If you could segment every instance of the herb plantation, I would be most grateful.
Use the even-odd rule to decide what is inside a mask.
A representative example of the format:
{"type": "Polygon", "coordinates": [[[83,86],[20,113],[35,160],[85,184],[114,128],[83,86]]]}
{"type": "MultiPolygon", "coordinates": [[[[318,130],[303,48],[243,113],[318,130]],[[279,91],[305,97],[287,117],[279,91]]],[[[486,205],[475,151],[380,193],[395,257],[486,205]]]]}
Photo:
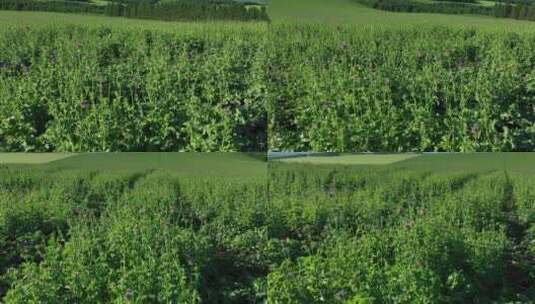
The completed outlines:
{"type": "MultiPolygon", "coordinates": [[[[412,3],[365,0],[310,0],[274,1],[272,8],[262,1],[90,1],[77,4],[61,1],[10,0],[0,4],[0,9],[86,12],[92,15],[0,11],[0,303],[341,303],[528,303],[535,298],[535,153],[421,153],[391,154],[397,152],[535,151],[535,23],[460,14],[492,10],[488,2],[469,4],[472,0],[412,3]],[[459,15],[395,13],[371,9],[356,2],[391,10],[447,10],[459,15]],[[82,152],[139,152],[135,153],[86,153],[82,152]],[[227,153],[233,151],[270,153],[227,153]]],[[[504,13],[527,11],[506,4],[504,13]]]]}
{"type": "Polygon", "coordinates": [[[532,176],[500,171],[482,172],[423,173],[409,170],[361,169],[357,167],[298,165],[270,163],[269,177],[258,175],[247,179],[215,177],[184,178],[162,170],[150,171],[61,170],[5,167],[0,172],[0,297],[4,303],[48,302],[59,303],[131,302],[201,303],[323,303],[409,302],[424,303],[529,301],[534,295],[535,186],[532,176]]]}
{"type": "Polygon", "coordinates": [[[0,151],[264,151],[268,149],[306,151],[534,151],[535,141],[535,36],[528,31],[508,32],[500,30],[434,26],[405,26],[399,29],[383,26],[365,28],[348,25],[277,23],[270,24],[208,23],[186,23],[168,27],[119,24],[85,25],[53,24],[28,27],[12,24],[0,30],[0,151]]]}
{"type": "Polygon", "coordinates": [[[268,42],[266,68],[269,99],[269,147],[273,149],[305,151],[533,151],[535,146],[535,36],[532,32],[516,33],[499,30],[479,30],[464,27],[404,26],[400,29],[343,25],[275,24],[270,29],[268,42]]]}
{"type": "Polygon", "coordinates": [[[39,302],[56,303],[134,302],[139,303],[208,303],[223,299],[227,301],[245,301],[264,289],[261,281],[254,281],[265,269],[267,261],[256,256],[264,252],[275,254],[280,246],[275,240],[268,239],[263,222],[269,222],[266,200],[266,176],[250,176],[245,183],[235,178],[181,178],[163,170],[133,172],[69,170],[60,171],[34,169],[2,169],[0,175],[0,301],[7,303],[39,302]],[[250,248],[251,243],[259,246],[258,251],[250,248]]]}
{"type": "Polygon", "coordinates": [[[535,294],[534,234],[535,188],[533,176],[521,175],[500,171],[477,173],[463,171],[437,174],[407,170],[360,169],[338,166],[278,165],[270,169],[271,204],[288,219],[289,238],[299,244],[295,254],[273,269],[268,276],[268,298],[270,303],[428,303],[529,302],[535,294]]]}
{"type": "Polygon", "coordinates": [[[262,151],[266,148],[267,115],[265,109],[266,92],[262,69],[263,64],[266,26],[262,24],[183,24],[175,31],[150,27],[92,23],[88,26],[61,24],[26,26],[13,24],[0,29],[0,151],[262,151]]]}

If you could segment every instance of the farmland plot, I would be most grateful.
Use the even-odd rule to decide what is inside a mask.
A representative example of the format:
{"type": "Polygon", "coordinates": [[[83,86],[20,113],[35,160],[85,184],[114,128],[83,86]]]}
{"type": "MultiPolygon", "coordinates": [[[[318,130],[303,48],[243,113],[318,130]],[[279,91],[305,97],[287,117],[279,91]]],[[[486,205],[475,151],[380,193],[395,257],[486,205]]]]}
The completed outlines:
{"type": "Polygon", "coordinates": [[[273,211],[285,219],[289,242],[296,242],[294,254],[268,273],[268,303],[351,303],[418,302],[441,303],[482,301],[487,302],[524,302],[533,299],[534,263],[535,252],[532,247],[534,224],[533,220],[535,187],[532,176],[497,171],[482,173],[461,172],[436,174],[431,172],[418,172],[407,169],[353,169],[349,166],[320,166],[274,162],[270,169],[270,194],[273,211]]]}
{"type": "Polygon", "coordinates": [[[162,170],[129,171],[38,169],[0,167],[0,286],[2,301],[6,303],[37,302],[104,302],[259,303],[346,303],[350,301],[388,302],[392,301],[417,302],[527,301],[533,297],[534,273],[533,257],[535,194],[533,175],[504,171],[435,173],[380,166],[373,169],[358,166],[294,164],[272,162],[267,176],[253,175],[246,179],[221,176],[185,176],[162,170]]]}
{"type": "Polygon", "coordinates": [[[51,171],[24,168],[14,170],[0,169],[0,297],[4,303],[43,302],[65,303],[70,302],[82,303],[138,301],[186,303],[213,302],[219,300],[249,302],[262,295],[254,279],[260,279],[266,268],[264,260],[256,261],[257,249],[248,252],[250,242],[257,242],[261,250],[276,253],[270,246],[264,230],[260,227],[268,214],[265,202],[265,176],[250,176],[245,183],[239,179],[218,178],[181,178],[164,171],[116,172],[75,170],[51,171]]]}
{"type": "Polygon", "coordinates": [[[64,17],[56,23],[50,22],[40,25],[9,20],[1,31],[0,54],[0,151],[86,152],[91,151],[263,151],[268,150],[362,152],[482,151],[535,151],[535,133],[533,32],[501,27],[478,29],[460,26],[406,25],[401,27],[336,25],[305,23],[242,24],[238,23],[164,24],[156,22],[134,23],[130,20],[110,20],[100,17],[86,17],[90,25],[64,17]]]}
{"type": "Polygon", "coordinates": [[[57,151],[61,152],[120,151],[263,151],[266,144],[266,132],[265,89],[262,80],[262,64],[265,26],[258,24],[221,26],[216,24],[184,25],[178,32],[95,24],[81,26],[56,24],[29,27],[18,25],[3,27],[0,33],[0,151],[57,151]]]}
{"type": "Polygon", "coordinates": [[[273,25],[269,34],[272,38],[268,39],[266,73],[269,101],[269,147],[273,150],[359,152],[465,151],[531,151],[535,149],[534,49],[535,41],[533,33],[507,33],[500,31],[484,31],[459,27],[408,27],[393,29],[386,27],[361,27],[346,25],[288,24],[273,25]]]}

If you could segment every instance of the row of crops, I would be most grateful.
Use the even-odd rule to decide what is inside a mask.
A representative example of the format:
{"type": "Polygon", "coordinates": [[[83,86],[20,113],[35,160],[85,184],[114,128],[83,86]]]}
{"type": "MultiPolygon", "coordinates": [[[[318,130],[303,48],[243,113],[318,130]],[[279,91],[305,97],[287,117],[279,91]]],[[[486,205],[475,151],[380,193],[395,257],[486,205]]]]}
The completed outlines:
{"type": "Polygon", "coordinates": [[[222,24],[184,24],[172,33],[165,30],[107,25],[70,26],[62,25],[25,27],[13,25],[0,29],[0,151],[260,151],[265,149],[356,151],[534,151],[535,142],[535,34],[425,26],[399,28],[282,24],[222,24]]]}
{"type": "Polygon", "coordinates": [[[425,174],[405,171],[357,170],[339,167],[321,167],[317,169],[304,165],[271,164],[268,177],[251,178],[246,181],[226,178],[185,178],[162,172],[49,171],[33,169],[0,169],[0,301],[7,303],[262,303],[340,303],[394,302],[419,303],[525,302],[534,297],[535,183],[531,177],[498,172],[425,174]]]}
{"type": "Polygon", "coordinates": [[[4,303],[127,303],[215,303],[224,298],[226,302],[242,302],[262,296],[263,282],[254,280],[265,273],[268,261],[262,254],[272,255],[276,258],[283,255],[279,250],[284,242],[268,238],[268,232],[262,223],[270,221],[266,199],[266,177],[250,178],[245,182],[233,178],[205,179],[179,178],[163,171],[132,172],[42,171],[32,169],[13,171],[4,168],[0,173],[0,300],[4,303]]]}
{"type": "Polygon", "coordinates": [[[271,203],[276,206],[285,206],[286,217],[294,220],[290,230],[304,252],[287,259],[268,275],[268,299],[273,303],[445,303],[528,302],[535,297],[535,246],[535,185],[532,176],[511,176],[506,172],[468,173],[411,173],[401,170],[358,170],[339,167],[320,167],[316,169],[302,165],[286,167],[272,167],[270,171],[271,203]]]}

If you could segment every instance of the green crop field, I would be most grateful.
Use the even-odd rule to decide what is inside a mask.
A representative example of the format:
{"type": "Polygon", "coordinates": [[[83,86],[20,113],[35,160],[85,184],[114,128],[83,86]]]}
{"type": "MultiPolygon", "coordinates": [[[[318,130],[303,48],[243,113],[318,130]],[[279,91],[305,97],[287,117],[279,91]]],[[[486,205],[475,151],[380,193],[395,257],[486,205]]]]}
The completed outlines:
{"type": "MultiPolygon", "coordinates": [[[[501,170],[482,172],[471,171],[468,167],[463,171],[434,170],[430,166],[425,173],[392,166],[337,166],[270,162],[270,174],[271,204],[280,208],[273,208],[274,212],[280,212],[292,232],[288,244],[297,243],[294,255],[277,266],[268,275],[268,295],[270,303],[375,303],[398,302],[415,303],[530,302],[534,295],[535,267],[533,263],[535,234],[535,196],[534,172],[527,175],[501,170]]],[[[416,162],[428,156],[410,158],[406,163],[416,162]]],[[[489,157],[484,156],[479,161],[488,161],[489,157]]],[[[445,159],[434,159],[439,163],[445,159]]],[[[533,164],[526,160],[525,165],[533,164]]]]}
{"type": "Polygon", "coordinates": [[[248,302],[264,298],[264,275],[270,262],[260,256],[265,252],[274,257],[284,255],[279,250],[284,242],[271,239],[262,221],[270,221],[269,206],[266,202],[266,177],[259,175],[243,176],[239,179],[213,175],[197,176],[162,170],[125,171],[85,169],[55,170],[33,166],[14,168],[0,167],[0,298],[3,303],[23,303],[36,302],[59,303],[132,302],[180,303],[217,303],[221,300],[229,302],[248,302]]]}
{"type": "MultiPolygon", "coordinates": [[[[534,23],[509,21],[515,26],[499,26],[503,20],[493,20],[495,26],[478,26],[452,21],[459,17],[480,20],[491,19],[475,16],[442,16],[451,19],[449,24],[438,22],[413,22],[402,14],[389,13],[385,20],[401,19],[393,23],[367,20],[362,24],[328,24],[275,20],[272,24],[227,22],[178,23],[47,13],[0,12],[5,18],[1,19],[0,42],[0,151],[78,152],[101,151],[259,151],[267,149],[305,151],[376,152],[491,151],[533,151],[535,146],[534,70],[533,61],[534,23]]],[[[348,2],[347,11],[383,13],[348,2]]]]}
{"type": "MultiPolygon", "coordinates": [[[[535,153],[518,153],[535,149],[535,22],[470,15],[389,12],[371,9],[351,0],[269,0],[268,11],[272,22],[205,21],[201,22],[168,22],[131,19],[145,15],[152,8],[144,4],[112,6],[121,17],[40,12],[0,11],[0,152],[45,152],[41,153],[0,153],[0,303],[295,303],[531,303],[535,297],[535,153]],[[281,151],[278,159],[268,160],[267,150],[330,152],[304,157],[284,158],[290,153],[281,151]],[[513,151],[509,153],[434,153],[457,152],[513,151]]],[[[164,19],[170,16],[161,5],[157,13],[164,19]]]]}
{"type": "Polygon", "coordinates": [[[86,152],[93,151],[263,151],[266,144],[266,112],[264,107],[265,91],[262,81],[261,59],[264,55],[263,47],[266,25],[259,23],[171,23],[160,28],[161,22],[150,22],[123,20],[119,18],[69,16],[64,14],[1,12],[14,18],[0,18],[0,122],[0,151],[86,152]],[[51,20],[40,24],[41,16],[49,16],[51,20]]]}
{"type": "MultiPolygon", "coordinates": [[[[509,21],[511,26],[487,17],[389,13],[371,10],[348,2],[348,7],[341,6],[345,12],[362,12],[363,19],[356,18],[356,23],[340,21],[337,25],[292,18],[275,21],[271,28],[267,51],[268,119],[268,145],[270,149],[284,151],[391,152],[416,152],[535,151],[535,115],[533,50],[535,46],[535,23],[509,21]],[[457,22],[458,18],[465,18],[474,22],[457,22]],[[487,22],[487,26],[480,26],[476,22],[487,22]],[[420,18],[429,18],[427,23],[420,18]]],[[[305,1],[295,1],[285,12],[301,12],[305,15],[309,14],[305,1]],[[291,8],[298,5],[302,10],[291,8]]],[[[318,11],[329,15],[329,7],[338,17],[338,7],[325,4],[325,11],[313,0],[309,6],[318,5],[318,11]]],[[[276,17],[277,3],[270,5],[276,17]]]]}
{"type": "MultiPolygon", "coordinates": [[[[188,169],[175,165],[175,170],[164,170],[173,155],[99,154],[75,156],[46,165],[0,166],[0,297],[3,303],[45,302],[50,303],[140,302],[203,303],[303,303],[392,302],[526,302],[533,297],[535,222],[535,193],[534,174],[521,174],[512,170],[450,171],[440,169],[410,170],[397,165],[435,156],[425,155],[382,166],[319,165],[278,162],[269,163],[268,176],[251,172],[247,177],[232,178],[226,173],[197,174],[198,170],[218,165],[230,167],[267,165],[254,155],[181,154],[183,165],[198,163],[188,169]],[[104,161],[104,155],[113,163],[120,161],[116,155],[126,155],[121,162],[150,164],[121,170],[104,161]],[[163,166],[157,168],[151,165],[158,162],[163,166]],[[79,158],[72,166],[65,164],[79,158]]],[[[491,160],[484,154],[479,163],[491,160]]],[[[437,165],[445,160],[434,158],[437,165]]]]}

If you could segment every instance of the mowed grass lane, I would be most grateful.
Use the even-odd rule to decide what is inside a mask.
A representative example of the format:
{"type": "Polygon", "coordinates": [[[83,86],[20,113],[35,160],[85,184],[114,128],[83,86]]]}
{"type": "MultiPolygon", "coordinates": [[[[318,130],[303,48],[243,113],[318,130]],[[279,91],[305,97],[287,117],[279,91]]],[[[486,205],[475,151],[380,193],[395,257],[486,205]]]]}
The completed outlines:
{"type": "Polygon", "coordinates": [[[345,154],[347,155],[329,156],[310,156],[286,158],[280,159],[279,161],[291,163],[308,163],[322,165],[386,165],[420,156],[417,154],[345,154]]]}
{"type": "Polygon", "coordinates": [[[0,165],[11,164],[44,164],[74,156],[74,153],[0,153],[0,165]]]}
{"type": "Polygon", "coordinates": [[[45,154],[35,153],[31,154],[11,153],[0,154],[0,166],[11,168],[17,168],[31,166],[41,169],[47,169],[55,171],[68,170],[137,172],[155,170],[167,171],[179,176],[196,177],[236,177],[240,178],[257,177],[265,177],[267,173],[267,164],[264,153],[246,153],[218,152],[208,153],[186,152],[156,152],[152,153],[136,152],[128,153],[92,153],[72,154],[50,153],[45,154]],[[4,154],[6,160],[9,158],[13,159],[10,163],[2,161],[4,154]],[[59,159],[60,155],[69,155],[69,158],[59,159]],[[46,155],[48,155],[49,162],[44,161],[46,155]],[[18,162],[13,161],[18,156],[18,162]],[[52,156],[57,156],[55,160],[52,156]]]}
{"type": "Polygon", "coordinates": [[[504,171],[522,174],[535,174],[535,153],[519,153],[511,152],[509,153],[429,153],[416,158],[406,160],[392,165],[393,168],[399,168],[408,169],[413,171],[438,172],[456,172],[467,171],[474,172],[497,171],[504,171]]]}
{"type": "Polygon", "coordinates": [[[73,14],[49,12],[19,11],[4,11],[0,10],[0,25],[8,26],[13,25],[41,26],[58,25],[75,25],[116,26],[125,29],[139,29],[169,31],[174,32],[178,30],[185,32],[200,30],[207,26],[216,25],[212,28],[239,27],[245,27],[249,28],[254,27],[267,28],[267,24],[263,22],[212,21],[194,22],[174,22],[154,20],[131,19],[125,18],[94,15],[73,14]]]}
{"type": "Polygon", "coordinates": [[[316,165],[320,165],[325,167],[332,166],[359,167],[363,169],[372,168],[383,168],[388,171],[393,170],[440,173],[449,173],[462,172],[481,173],[495,171],[505,171],[513,173],[526,174],[535,174],[535,153],[518,153],[513,152],[509,153],[428,153],[418,154],[414,153],[398,154],[345,154],[334,156],[304,156],[278,159],[274,160],[275,162],[292,163],[298,163],[316,165]]]}

